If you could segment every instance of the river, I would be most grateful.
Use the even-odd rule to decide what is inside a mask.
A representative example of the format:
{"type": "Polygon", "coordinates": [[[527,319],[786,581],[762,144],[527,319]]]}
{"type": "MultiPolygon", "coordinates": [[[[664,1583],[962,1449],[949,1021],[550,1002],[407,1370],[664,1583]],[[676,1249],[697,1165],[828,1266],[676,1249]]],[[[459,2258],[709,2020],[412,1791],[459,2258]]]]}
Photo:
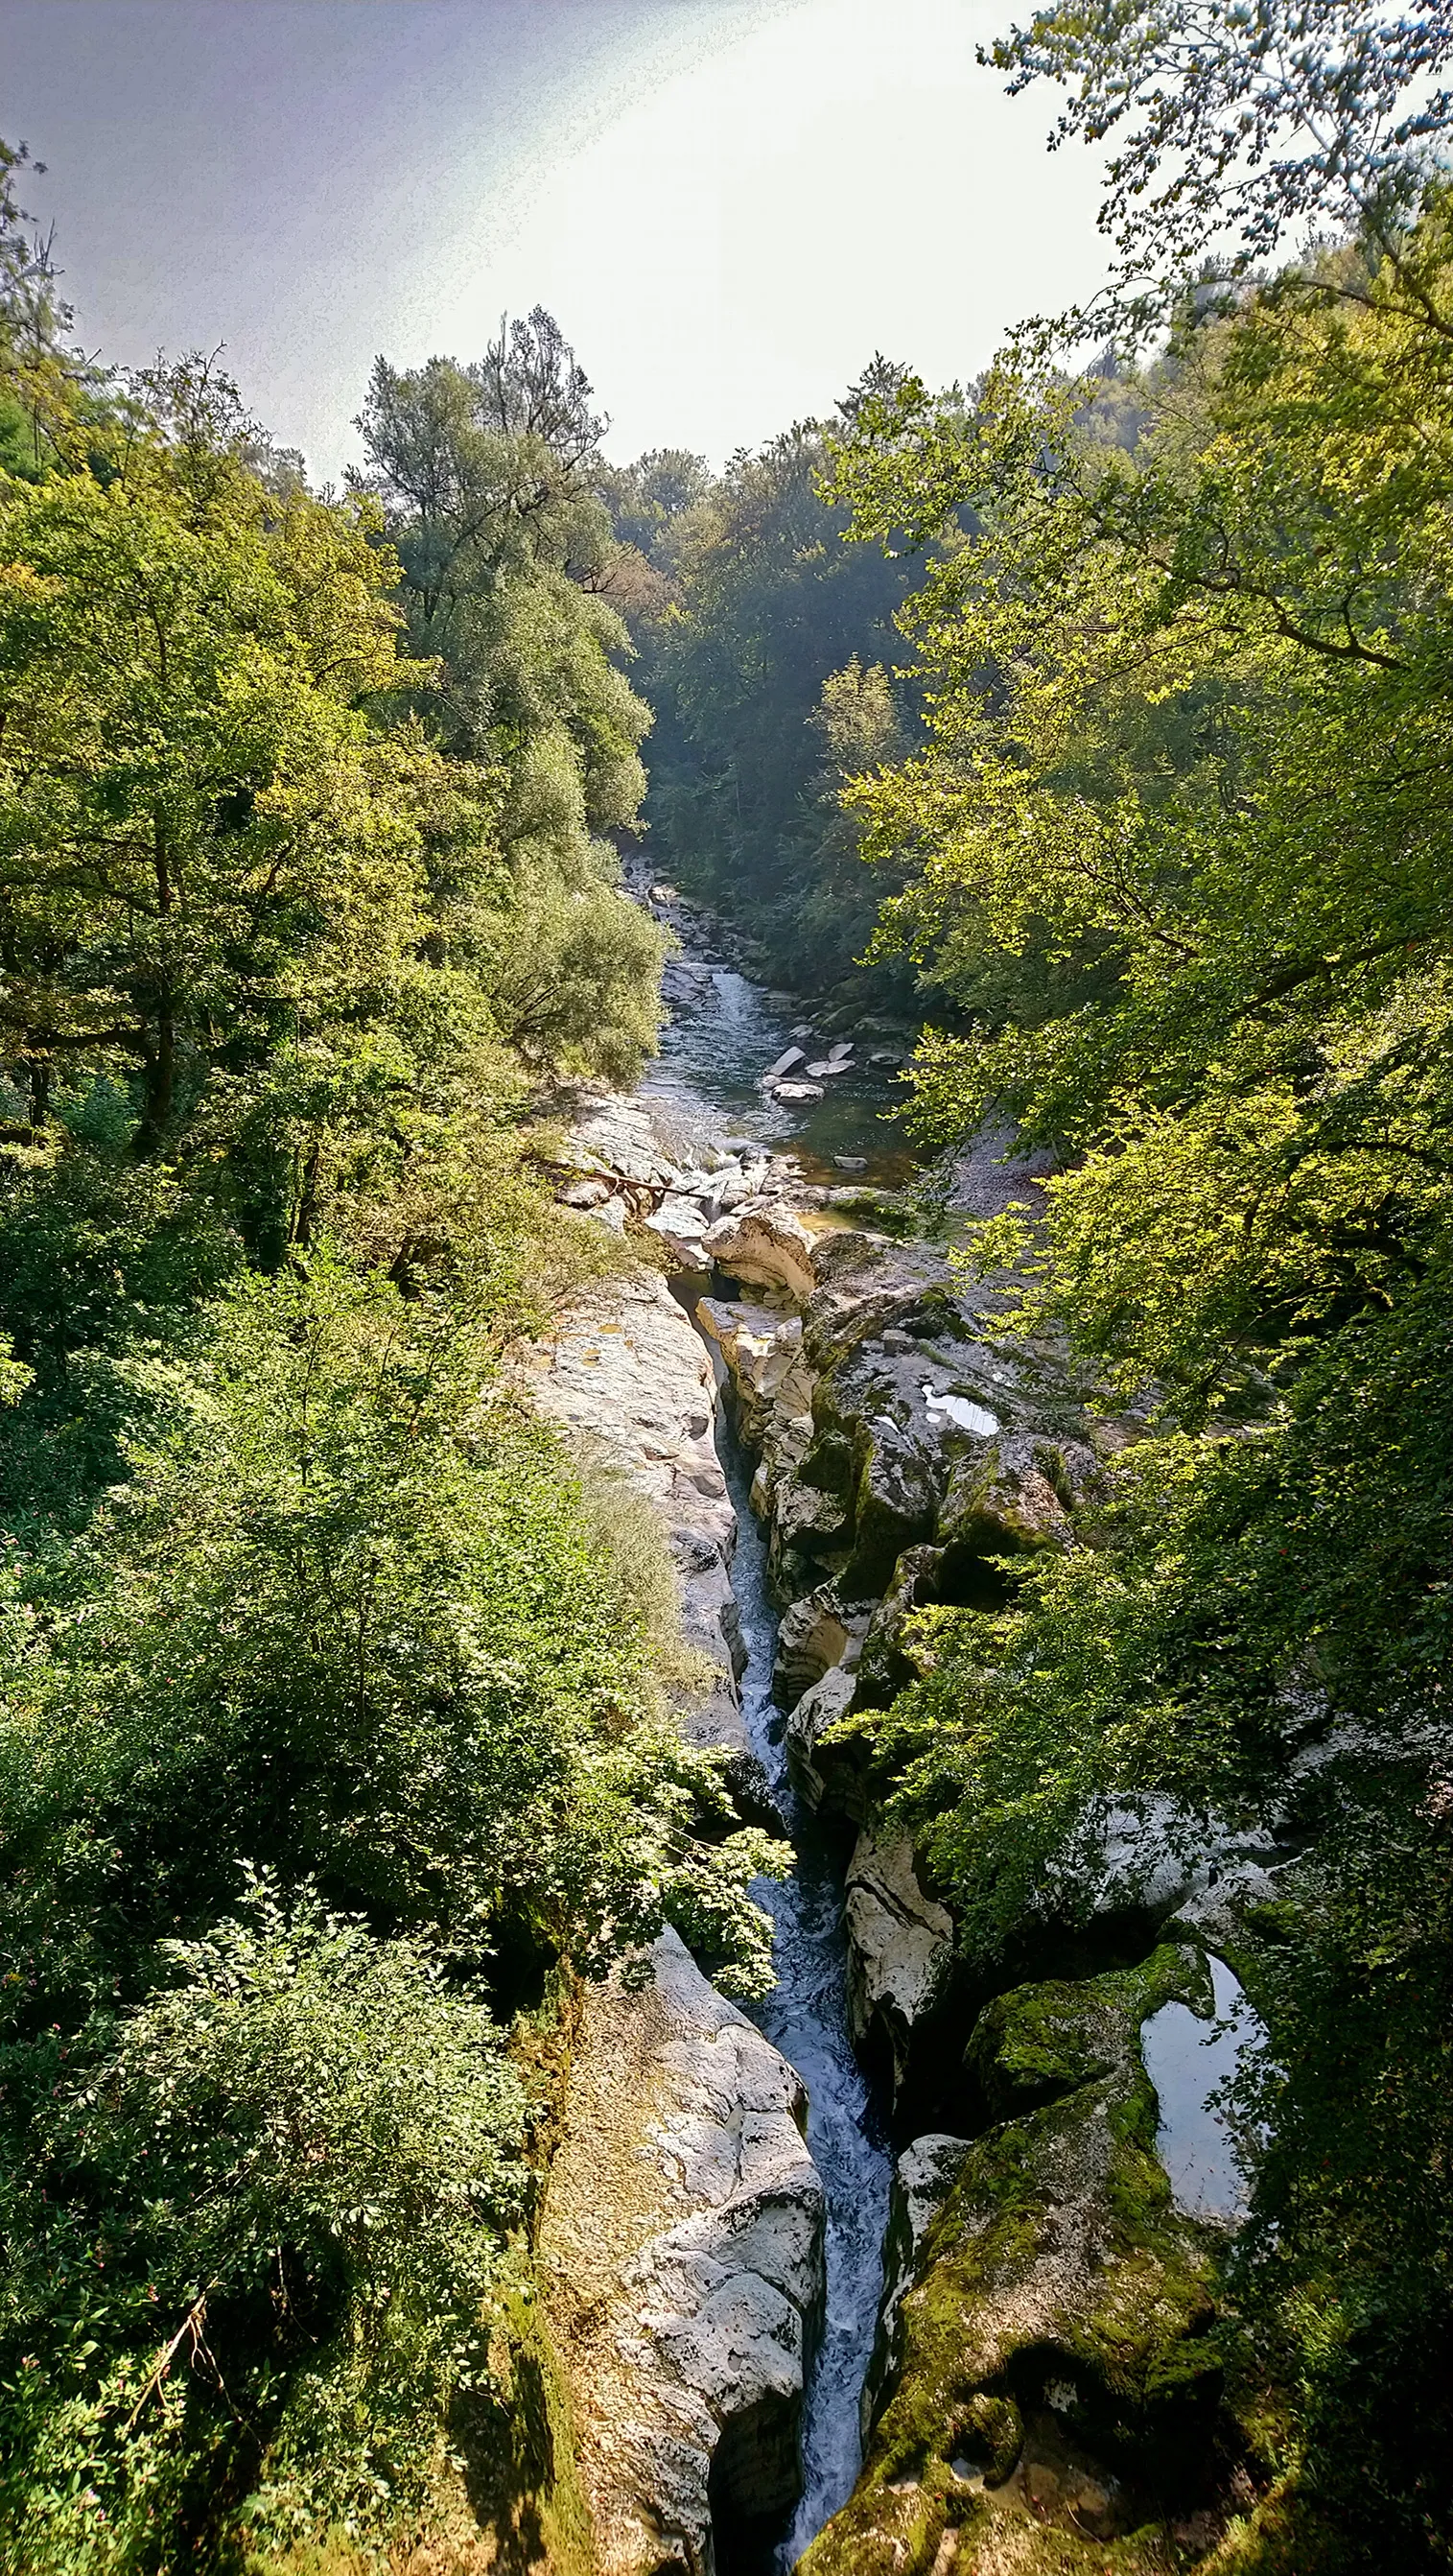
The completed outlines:
{"type": "MultiPolygon", "coordinates": [[[[751,1468],[724,1416],[717,1436],[739,1529],[732,1579],[748,1659],[741,1687],[748,1728],[797,1852],[791,1880],[757,1890],[774,1917],[777,1986],[753,2014],[763,2031],[802,2076],[809,2100],[807,2140],[827,2195],[826,2310],[805,2393],[802,2496],[787,2531],[719,2535],[720,2576],[783,2576],[852,2490],[861,2459],[859,2406],[876,2323],[892,2166],[885,2124],[854,2053],[848,2021],[842,1859],[795,1791],[784,1754],[784,1718],[770,1696],[777,1616],[768,1591],[766,1542],[747,1505],[751,1468]]],[[[746,1137],[797,1155],[808,1178],[842,1180],[839,1153],[867,1166],[863,1177],[886,1184],[904,1178],[913,1160],[888,1118],[895,1095],[891,1069],[863,1064],[825,1084],[821,1100],[790,1104],[764,1098],[759,1079],[807,1020],[807,1006],[785,1006],[729,966],[684,960],[667,971],[670,1021],[641,1089],[685,1136],[746,1137]]]]}
{"type": "Polygon", "coordinates": [[[661,1052],[648,1068],[640,1088],[666,1120],[691,1133],[703,1130],[718,1138],[751,1137],[774,1151],[796,1153],[808,1179],[832,1182],[845,1179],[834,1158],[845,1155],[866,1166],[864,1178],[883,1185],[898,1183],[910,1176],[916,1162],[892,1116],[901,1095],[892,1065],[873,1065],[871,1055],[894,1051],[884,1037],[871,1031],[854,1039],[854,1061],[844,1073],[823,1082],[821,1099],[803,1102],[768,1099],[760,1088],[761,1075],[809,1025],[809,1008],[769,995],[747,977],[726,964],[684,959],[669,963],[663,980],[670,1016],[662,1035],[661,1052]]]}

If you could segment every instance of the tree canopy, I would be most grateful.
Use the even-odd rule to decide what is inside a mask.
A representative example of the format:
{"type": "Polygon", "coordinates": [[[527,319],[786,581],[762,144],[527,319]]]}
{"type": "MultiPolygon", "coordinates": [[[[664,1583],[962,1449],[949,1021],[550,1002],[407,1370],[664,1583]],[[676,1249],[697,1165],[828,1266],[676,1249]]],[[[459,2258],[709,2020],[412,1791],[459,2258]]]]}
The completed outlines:
{"type": "Polygon", "coordinates": [[[609,834],[635,815],[646,714],[617,667],[625,632],[595,583],[615,544],[588,480],[597,432],[584,379],[548,314],[505,329],[475,368],[378,369],[367,410],[373,484],[319,497],[208,360],[104,379],[71,359],[48,256],[17,211],[11,153],[0,208],[0,1758],[0,2230],[0,2567],[146,2571],[317,2542],[340,2527],[383,2549],[459,2471],[446,2424],[465,2391],[494,2386],[541,2100],[505,2040],[553,1981],[593,1975],[672,1920],[724,1983],[750,1993],[769,1975],[769,1927],[748,1889],[782,1854],[732,1808],[718,1758],[685,1747],[671,1708],[684,1669],[670,1566],[609,1485],[521,1411],[499,1362],[564,1289],[622,1258],[603,1231],[552,1207],[525,1114],[585,1071],[629,1079],[655,1041],[660,937],[616,889],[609,834]]]}
{"type": "Polygon", "coordinates": [[[1273,2050],[1241,2101],[1259,2182],[1229,2283],[1262,2367],[1296,2387],[1259,2566],[1442,2565],[1451,2496],[1398,2434],[1409,2415],[1448,2432],[1448,1886],[1449,1245],[1453,1080],[1447,1037],[1453,926],[1448,425],[1453,410],[1453,195],[1424,150],[1447,130],[1447,97],[1408,86],[1448,57],[1443,13],[1268,9],[1046,12],[994,51],[1016,78],[1074,82],[1064,134],[1130,127],[1104,206],[1125,262],[1106,313],[1123,342],[1074,375],[1061,354],[1089,317],[1019,338],[964,405],[905,378],[871,398],[835,442],[836,490],[865,541],[930,540],[954,512],[964,541],[939,555],[902,615],[926,706],[923,748],[847,790],[869,853],[902,872],[876,936],[945,999],[916,1056],[913,1117],[924,1140],[950,1151],[995,1116],[1055,1154],[1044,1202],[970,1231],[963,1262],[1142,1426],[1066,1550],[1007,1573],[1009,1608],[923,1613],[922,1677],[867,1733],[881,1791],[958,1907],[980,1970],[996,1960],[1087,1799],[1170,1790],[1193,1812],[1273,1816],[1292,1866],[1253,1957],[1273,2050]],[[1302,213],[1339,228],[1270,276],[1251,271],[1302,213]],[[1137,366],[1126,349],[1158,316],[1175,326],[1137,366]],[[1196,268],[1238,226],[1213,294],[1196,268]]]}

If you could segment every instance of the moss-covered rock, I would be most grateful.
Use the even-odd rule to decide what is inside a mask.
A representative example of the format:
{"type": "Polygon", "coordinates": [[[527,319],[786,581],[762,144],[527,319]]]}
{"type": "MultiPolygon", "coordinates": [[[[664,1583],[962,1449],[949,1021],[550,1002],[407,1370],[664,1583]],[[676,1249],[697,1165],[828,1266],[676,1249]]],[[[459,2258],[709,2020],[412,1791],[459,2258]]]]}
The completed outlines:
{"type": "Polygon", "coordinates": [[[879,2376],[891,2391],[872,2431],[858,2489],[801,2561],[803,2576],[945,2576],[950,2571],[1108,2570],[1138,2576],[1200,2563],[1228,2523],[1221,2504],[1237,2441],[1225,2401],[1207,2238],[1176,2211],[1156,2150],[1157,2105],[1137,2045],[1142,2019],[1172,1998],[1209,2007],[1207,1971],[1197,1951],[1167,1945],[1140,1967],[1075,1983],[1028,1987],[998,1998],[981,2017],[969,2044],[970,2073],[997,2122],[969,2146],[941,2213],[922,2243],[916,2278],[899,2303],[879,2376]]]}

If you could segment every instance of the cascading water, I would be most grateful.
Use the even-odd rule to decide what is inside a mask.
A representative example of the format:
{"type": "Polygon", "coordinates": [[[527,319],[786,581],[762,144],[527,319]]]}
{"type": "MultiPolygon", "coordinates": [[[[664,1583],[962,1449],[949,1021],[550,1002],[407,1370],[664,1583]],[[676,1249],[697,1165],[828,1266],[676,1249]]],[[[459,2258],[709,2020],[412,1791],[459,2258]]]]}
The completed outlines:
{"type": "Polygon", "coordinates": [[[801,2074],[810,2097],[806,2139],[827,2194],[826,2307],[823,2335],[808,2381],[803,2432],[803,2489],[790,2529],[770,2553],[773,2576],[786,2576],[803,2548],[850,2494],[861,2460],[859,2405],[879,2304],[891,2168],[885,2128],[855,2055],[848,2024],[841,1867],[790,1779],[783,1743],[784,1721],[771,1700],[770,1680],[777,1624],[766,1585],[766,1546],[747,1505],[747,1465],[725,1423],[718,1440],[740,1527],[732,1577],[748,1659],[741,1692],[749,1730],[798,1857],[792,1879],[763,1891],[775,1921],[776,1988],[753,2013],[764,2033],[801,2074]]]}
{"type": "MultiPolygon", "coordinates": [[[[748,1659],[741,1690],[750,1735],[798,1858],[791,1880],[759,1891],[774,1918],[777,1985],[753,2017],[802,2077],[809,2097],[807,2139],[827,2200],[825,2319],[805,2394],[802,2494],[788,2530],[766,2537],[721,2533],[718,2554],[726,2576],[784,2576],[810,2540],[848,2497],[861,2460],[860,2398],[876,2325],[891,2168],[885,2127],[853,2050],[849,2027],[841,1859],[794,1788],[785,1758],[783,1718],[770,1697],[777,1619],[768,1591],[765,1543],[748,1506],[750,1468],[724,1415],[717,1435],[739,1530],[732,1580],[748,1659]]],[[[763,1098],[760,1075],[789,1038],[788,1017],[778,1002],[732,968],[683,959],[668,969],[669,1024],[642,1091],[686,1134],[751,1134],[830,1173],[833,1153],[849,1149],[881,1177],[896,1176],[908,1159],[882,1118],[893,1097],[889,1079],[862,1066],[825,1087],[823,1100],[791,1109],[763,1098]]]]}

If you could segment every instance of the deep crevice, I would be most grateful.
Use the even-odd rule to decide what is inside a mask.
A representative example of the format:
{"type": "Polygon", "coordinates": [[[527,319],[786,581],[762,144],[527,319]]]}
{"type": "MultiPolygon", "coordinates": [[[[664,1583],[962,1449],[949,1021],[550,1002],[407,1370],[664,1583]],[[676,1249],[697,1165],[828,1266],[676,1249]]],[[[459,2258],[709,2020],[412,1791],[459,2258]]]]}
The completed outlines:
{"type": "MultiPolygon", "coordinates": [[[[722,1399],[716,1410],[716,1443],[737,1520],[737,1544],[730,1575],[749,1658],[739,1686],[751,1741],[798,1858],[793,1882],[763,1892],[777,1923],[778,1989],[753,2011],[753,2018],[801,2075],[809,2094],[808,2141],[827,2193],[827,2308],[808,2369],[801,2418],[801,2488],[795,2508],[754,2510],[762,2485],[747,2437],[727,2427],[713,2465],[710,2492],[718,2576],[785,2576],[821,2526],[848,2500],[860,2462],[859,2404],[877,2325],[891,2166],[883,2104],[852,2049],[847,2010],[842,1837],[818,1822],[790,1779],[785,1756],[785,1719],[771,1698],[770,1683],[778,1620],[767,1583],[767,1540],[748,1507],[753,1464],[736,1430],[734,1406],[722,1399]]],[[[716,1347],[703,1335],[720,1392],[725,1376],[716,1347]]],[[[695,1300],[676,1289],[689,1313],[695,1300]]]]}

